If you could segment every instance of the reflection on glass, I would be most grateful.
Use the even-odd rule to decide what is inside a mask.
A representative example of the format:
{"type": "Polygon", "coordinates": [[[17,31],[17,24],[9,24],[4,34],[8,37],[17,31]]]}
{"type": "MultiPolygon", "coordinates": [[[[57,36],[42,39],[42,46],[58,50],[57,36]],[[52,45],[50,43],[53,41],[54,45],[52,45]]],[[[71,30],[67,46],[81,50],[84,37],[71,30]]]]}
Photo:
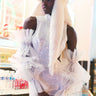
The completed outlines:
{"type": "Polygon", "coordinates": [[[0,1],[0,25],[1,23],[1,0],[0,1]]]}
{"type": "Polygon", "coordinates": [[[24,11],[24,0],[5,0],[5,10],[4,19],[4,23],[2,24],[8,24],[8,29],[16,29],[17,26],[21,26],[22,24],[24,12],[23,9],[24,11]]]}

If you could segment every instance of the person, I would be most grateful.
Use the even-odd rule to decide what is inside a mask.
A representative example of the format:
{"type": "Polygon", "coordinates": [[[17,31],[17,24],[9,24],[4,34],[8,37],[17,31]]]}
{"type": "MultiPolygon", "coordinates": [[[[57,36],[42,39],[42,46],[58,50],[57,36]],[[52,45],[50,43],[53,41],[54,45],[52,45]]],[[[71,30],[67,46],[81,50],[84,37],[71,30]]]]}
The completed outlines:
{"type": "Polygon", "coordinates": [[[34,12],[39,12],[36,10],[40,9],[38,7],[41,3],[42,4],[43,14],[42,16],[32,16],[26,19],[23,26],[24,30],[20,33],[21,39],[21,46],[14,56],[16,58],[12,58],[13,60],[17,65],[15,66],[17,69],[16,74],[29,81],[29,87],[30,93],[29,91],[30,96],[81,96],[81,92],[83,85],[84,84],[88,82],[90,77],[88,73],[82,68],[78,62],[78,53],[76,49],[77,42],[77,38],[76,33],[73,27],[67,6],[68,2],[68,0],[43,0],[38,4],[37,8],[34,12]]]}

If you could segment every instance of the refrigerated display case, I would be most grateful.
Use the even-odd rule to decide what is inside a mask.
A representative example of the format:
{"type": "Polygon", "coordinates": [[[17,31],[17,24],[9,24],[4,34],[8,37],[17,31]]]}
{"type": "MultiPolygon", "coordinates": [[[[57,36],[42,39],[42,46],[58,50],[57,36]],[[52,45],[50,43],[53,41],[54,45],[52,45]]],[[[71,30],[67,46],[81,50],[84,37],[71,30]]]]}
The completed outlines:
{"type": "Polygon", "coordinates": [[[21,26],[23,22],[24,17],[23,19],[24,15],[24,6],[25,8],[24,4],[25,0],[5,0],[4,5],[5,3],[4,10],[4,16],[3,20],[4,18],[3,24],[8,24],[8,28],[11,30],[15,28],[15,30],[17,26],[21,26]]]}
{"type": "Polygon", "coordinates": [[[1,0],[0,1],[0,26],[1,24],[1,0]]]}
{"type": "Polygon", "coordinates": [[[8,59],[14,54],[15,54],[17,49],[18,45],[15,41],[11,40],[8,36],[8,34],[13,32],[17,30],[22,27],[24,16],[24,9],[25,5],[24,4],[25,0],[0,0],[0,20],[3,22],[0,22],[0,73],[3,73],[1,74],[0,75],[0,96],[6,95],[4,96],[11,95],[18,95],[16,96],[23,94],[28,94],[29,92],[27,87],[26,90],[23,86],[22,89],[15,90],[17,89],[13,88],[12,83],[16,78],[13,77],[13,75],[15,71],[15,70],[12,69],[12,65],[8,59]],[[2,13],[2,17],[1,15],[2,13]]]}
{"type": "MultiPolygon", "coordinates": [[[[0,54],[1,52],[3,55],[4,52],[4,54],[9,51],[11,55],[14,54],[10,52],[13,51],[11,52],[16,51],[16,47],[19,45],[15,42],[16,41],[10,40],[8,36],[13,32],[17,30],[19,29],[17,28],[21,28],[23,21],[24,9],[25,5],[24,4],[25,0],[0,0],[0,4],[3,4],[1,12],[3,17],[2,19],[1,17],[3,23],[2,24],[2,28],[0,28],[0,54]],[[3,53],[2,53],[2,49],[3,51],[3,53]]],[[[5,57],[7,56],[2,56],[5,57]]],[[[3,63],[2,66],[4,65],[3,63]]],[[[0,64],[1,66],[1,62],[0,64]]]]}

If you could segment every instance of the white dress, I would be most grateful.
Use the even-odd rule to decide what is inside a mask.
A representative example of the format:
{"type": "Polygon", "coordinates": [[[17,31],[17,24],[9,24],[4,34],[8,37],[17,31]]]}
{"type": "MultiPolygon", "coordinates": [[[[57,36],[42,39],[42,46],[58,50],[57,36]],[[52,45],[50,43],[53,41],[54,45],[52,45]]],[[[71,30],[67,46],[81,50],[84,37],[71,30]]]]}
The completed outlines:
{"type": "Polygon", "coordinates": [[[22,37],[21,46],[17,51],[16,53],[12,58],[11,62],[16,64],[14,64],[14,68],[16,68],[16,74],[17,78],[18,76],[29,81],[30,96],[38,96],[38,93],[45,91],[50,95],[55,96],[81,96],[81,89],[83,85],[83,84],[88,82],[90,77],[88,73],[82,68],[78,62],[78,59],[77,52],[75,49],[72,53],[66,46],[63,53],[63,55],[61,58],[61,63],[57,58],[56,65],[56,73],[52,76],[50,75],[48,66],[49,60],[49,35],[50,19],[50,15],[44,15],[46,16],[37,17],[37,27],[35,32],[33,35],[33,30],[22,31],[23,36],[22,37]]]}

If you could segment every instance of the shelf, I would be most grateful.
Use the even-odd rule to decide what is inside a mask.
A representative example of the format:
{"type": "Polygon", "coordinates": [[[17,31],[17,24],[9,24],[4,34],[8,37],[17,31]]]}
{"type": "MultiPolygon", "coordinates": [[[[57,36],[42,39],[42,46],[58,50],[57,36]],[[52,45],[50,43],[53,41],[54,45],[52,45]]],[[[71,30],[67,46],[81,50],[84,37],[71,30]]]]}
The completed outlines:
{"type": "Polygon", "coordinates": [[[6,37],[1,37],[0,35],[0,39],[3,39],[8,40],[8,38],[6,37]]]}
{"type": "Polygon", "coordinates": [[[0,47],[4,47],[11,48],[17,48],[18,44],[14,41],[5,39],[4,38],[0,38],[0,47]]]}
{"type": "Polygon", "coordinates": [[[5,49],[5,50],[8,49],[13,50],[17,50],[17,47],[13,47],[7,46],[0,46],[0,48],[5,49]]]}
{"type": "Polygon", "coordinates": [[[16,89],[12,89],[8,90],[0,90],[0,94],[1,96],[4,95],[16,95],[25,94],[29,94],[29,89],[22,89],[14,90],[16,89]]]}
{"type": "Polygon", "coordinates": [[[11,68],[13,66],[9,63],[0,63],[0,68],[11,68]]]}
{"type": "MultiPolygon", "coordinates": [[[[29,89],[19,89],[20,90],[10,89],[10,90],[0,90],[0,94],[2,96],[2,95],[20,95],[20,94],[29,94],[29,89]]],[[[90,93],[90,95],[88,95],[88,96],[94,96],[92,94],[90,91],[88,91],[90,93]]],[[[83,93],[82,96],[85,96],[83,93]]],[[[87,95],[86,96],[87,96],[87,95]]]]}
{"type": "Polygon", "coordinates": [[[10,67],[4,67],[0,68],[2,70],[7,70],[16,72],[16,70],[15,70],[10,67]]]}
{"type": "Polygon", "coordinates": [[[16,70],[12,69],[12,65],[8,63],[0,63],[0,69],[3,70],[7,70],[14,71],[16,70]]]}

